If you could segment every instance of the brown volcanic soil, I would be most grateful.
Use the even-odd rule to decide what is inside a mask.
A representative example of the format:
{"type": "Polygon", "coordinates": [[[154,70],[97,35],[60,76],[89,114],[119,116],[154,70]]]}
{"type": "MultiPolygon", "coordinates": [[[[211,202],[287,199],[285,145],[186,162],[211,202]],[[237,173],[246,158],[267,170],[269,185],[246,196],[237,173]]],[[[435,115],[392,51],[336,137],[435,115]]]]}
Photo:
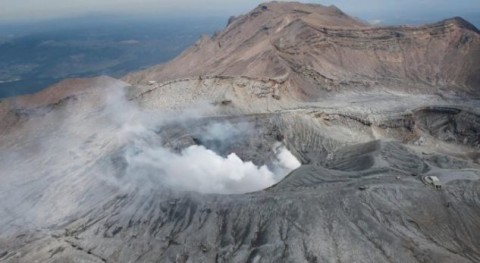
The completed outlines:
{"type": "MultiPolygon", "coordinates": [[[[128,75],[121,81],[106,77],[67,80],[37,94],[4,100],[0,104],[0,261],[7,262],[371,262],[480,262],[480,101],[474,97],[479,95],[479,31],[459,17],[423,27],[375,28],[349,17],[334,7],[293,3],[267,3],[247,14],[231,20],[225,31],[212,38],[205,37],[170,63],[128,75]],[[281,143],[301,162],[301,166],[267,189],[245,194],[201,194],[195,189],[177,189],[163,180],[165,166],[158,164],[173,162],[186,147],[201,145],[223,158],[232,152],[251,165],[272,167],[276,157],[271,149],[281,143]],[[421,181],[423,176],[437,176],[442,184],[441,191],[421,181]]],[[[179,169],[196,162],[190,159],[174,166],[179,169]]],[[[175,175],[190,182],[191,171],[175,175]]],[[[203,178],[199,183],[207,185],[215,183],[203,178]]]]}
{"type": "Polygon", "coordinates": [[[331,91],[338,92],[346,90],[370,90],[374,88],[384,88],[396,91],[420,93],[427,94],[452,91],[479,95],[480,57],[480,34],[472,25],[460,18],[449,19],[438,23],[419,27],[392,27],[378,28],[367,25],[350,17],[334,7],[325,7],[318,5],[307,5],[296,3],[273,3],[261,5],[248,14],[232,20],[224,31],[211,38],[204,37],[180,56],[169,63],[127,75],[124,80],[133,84],[139,84],[147,80],[155,80],[160,82],[181,78],[207,75],[240,76],[286,80],[292,89],[298,88],[298,96],[302,98],[314,98],[331,91]]]}

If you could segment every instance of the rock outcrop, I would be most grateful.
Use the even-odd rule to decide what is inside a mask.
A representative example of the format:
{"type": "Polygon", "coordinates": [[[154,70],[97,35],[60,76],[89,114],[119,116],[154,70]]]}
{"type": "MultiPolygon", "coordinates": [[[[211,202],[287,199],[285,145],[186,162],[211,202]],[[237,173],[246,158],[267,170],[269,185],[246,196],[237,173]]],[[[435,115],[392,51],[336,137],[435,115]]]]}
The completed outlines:
{"type": "Polygon", "coordinates": [[[170,63],[128,75],[124,79],[129,83],[140,84],[148,78],[162,82],[173,79],[208,75],[223,76],[245,76],[255,78],[283,79],[298,98],[305,100],[345,91],[363,91],[385,89],[392,91],[422,94],[461,92],[472,95],[478,96],[480,69],[478,62],[480,58],[480,36],[477,28],[460,18],[448,19],[434,24],[418,27],[374,27],[353,19],[334,7],[327,7],[294,3],[269,3],[258,7],[253,11],[232,21],[223,32],[211,38],[205,37],[170,63]]]}
{"type": "MultiPolygon", "coordinates": [[[[125,76],[122,81],[105,77],[81,80],[68,80],[37,94],[0,101],[0,262],[400,262],[480,262],[480,100],[480,35],[477,29],[459,17],[420,27],[374,27],[352,18],[335,7],[294,3],[274,2],[261,5],[248,14],[230,19],[226,29],[212,38],[206,37],[169,63],[125,76]],[[276,182],[263,190],[237,194],[200,193],[194,189],[219,183],[211,177],[201,180],[191,174],[209,174],[204,162],[213,156],[212,170],[226,160],[263,173],[280,175],[276,182]],[[282,146],[302,165],[284,175],[278,164],[282,158],[278,153],[282,146]],[[187,159],[190,148],[203,149],[202,159],[187,159]],[[421,178],[439,178],[440,190],[421,178]],[[183,173],[168,174],[172,166],[183,173]]],[[[226,181],[229,187],[242,180],[240,170],[232,167],[224,175],[235,174],[234,180],[226,181]]]]}

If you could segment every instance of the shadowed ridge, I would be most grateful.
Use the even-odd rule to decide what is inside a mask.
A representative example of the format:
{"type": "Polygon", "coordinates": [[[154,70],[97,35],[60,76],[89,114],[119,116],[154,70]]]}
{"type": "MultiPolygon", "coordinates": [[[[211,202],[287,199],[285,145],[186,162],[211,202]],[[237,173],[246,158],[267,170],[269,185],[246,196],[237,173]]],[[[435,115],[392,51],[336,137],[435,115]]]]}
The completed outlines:
{"type": "Polygon", "coordinates": [[[477,33],[480,33],[480,32],[473,24],[466,20],[461,17],[452,17],[454,18],[447,19],[440,22],[438,22],[444,24],[453,23],[461,28],[467,29],[473,31],[477,33]]]}

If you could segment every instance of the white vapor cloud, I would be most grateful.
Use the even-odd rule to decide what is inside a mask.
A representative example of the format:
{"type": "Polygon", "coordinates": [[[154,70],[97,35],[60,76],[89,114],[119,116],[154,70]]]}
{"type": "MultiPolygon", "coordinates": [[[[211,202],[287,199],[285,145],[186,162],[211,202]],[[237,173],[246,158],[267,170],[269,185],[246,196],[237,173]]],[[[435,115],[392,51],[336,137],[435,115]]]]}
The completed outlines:
{"type": "Polygon", "coordinates": [[[243,193],[255,191],[271,186],[276,182],[274,174],[264,165],[259,167],[250,162],[244,162],[233,152],[225,158],[206,148],[204,146],[192,145],[178,154],[172,152],[162,148],[156,149],[149,149],[141,154],[127,157],[127,160],[131,169],[128,173],[149,168],[161,183],[169,187],[181,190],[205,193],[231,194],[238,193],[243,193]]]}
{"type": "Polygon", "coordinates": [[[301,164],[299,160],[284,146],[282,144],[278,143],[277,145],[276,143],[275,150],[276,156],[278,160],[279,165],[289,172],[301,166],[301,164]]]}
{"type": "MultiPolygon", "coordinates": [[[[11,231],[55,224],[66,218],[84,214],[101,203],[120,194],[147,195],[152,193],[191,192],[223,194],[237,194],[261,190],[276,183],[301,164],[283,144],[271,142],[270,149],[263,150],[272,157],[260,164],[239,158],[246,152],[229,152],[220,144],[241,143],[254,128],[246,124],[239,125],[224,120],[212,119],[209,123],[203,114],[210,114],[212,105],[203,105],[174,114],[163,111],[148,112],[141,109],[133,102],[126,99],[124,86],[99,87],[104,93],[83,94],[76,100],[72,100],[54,110],[34,116],[0,142],[0,228],[0,232],[11,231]],[[195,144],[192,138],[179,149],[172,147],[168,140],[177,140],[176,133],[171,139],[162,132],[171,128],[172,124],[201,135],[201,139],[214,141],[224,152],[220,154],[205,146],[195,144]]],[[[246,147],[244,151],[258,151],[246,147]]]]}
{"type": "MultiPolygon", "coordinates": [[[[150,140],[156,136],[152,131],[137,123],[123,128],[121,132],[122,141],[128,140],[132,143],[127,145],[124,155],[127,165],[124,176],[125,180],[130,183],[145,185],[155,185],[182,191],[191,191],[203,193],[228,194],[235,194],[252,192],[264,189],[278,182],[287,174],[301,165],[292,153],[284,146],[277,142],[272,149],[276,159],[273,163],[271,169],[265,165],[258,166],[250,161],[243,161],[234,151],[224,158],[215,152],[201,145],[192,145],[182,150],[178,153],[154,143],[150,140]]],[[[233,130],[229,123],[212,123],[203,138],[214,138],[219,139],[224,143],[232,139],[231,134],[226,134],[233,130]]],[[[237,134],[242,131],[237,130],[237,134]]]]}
{"type": "Polygon", "coordinates": [[[211,112],[211,105],[200,104],[184,110],[183,113],[157,115],[153,117],[146,112],[140,110],[130,102],[126,100],[123,92],[110,92],[107,101],[108,106],[103,110],[107,116],[109,121],[119,126],[115,134],[118,145],[123,145],[123,155],[126,165],[118,185],[149,188],[154,187],[163,187],[175,190],[205,193],[226,194],[236,194],[257,191],[268,187],[278,182],[287,174],[301,165],[292,153],[279,141],[270,147],[275,160],[270,164],[258,166],[252,162],[242,160],[235,152],[231,152],[225,157],[202,145],[191,145],[177,152],[163,145],[159,131],[165,130],[170,123],[178,123],[190,130],[200,134],[202,140],[213,140],[221,145],[227,145],[239,137],[255,130],[247,124],[242,122],[233,124],[227,121],[213,120],[201,129],[192,123],[199,119],[203,112],[211,112]]]}

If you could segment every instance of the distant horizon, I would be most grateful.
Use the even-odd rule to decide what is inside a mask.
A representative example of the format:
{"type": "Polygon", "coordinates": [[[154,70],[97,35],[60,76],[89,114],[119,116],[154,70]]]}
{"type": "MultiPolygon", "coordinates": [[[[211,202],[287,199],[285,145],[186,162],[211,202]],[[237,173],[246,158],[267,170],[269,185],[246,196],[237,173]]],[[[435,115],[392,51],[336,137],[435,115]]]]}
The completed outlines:
{"type": "MultiPolygon", "coordinates": [[[[245,0],[247,1],[233,0],[226,3],[219,0],[208,0],[209,4],[199,4],[190,0],[178,0],[174,3],[167,1],[140,0],[141,4],[134,0],[117,0],[118,4],[114,4],[111,0],[92,0],[84,1],[73,6],[69,3],[63,3],[59,0],[46,0],[40,5],[32,0],[20,0],[15,3],[4,4],[4,8],[0,12],[0,26],[13,25],[28,25],[34,23],[61,21],[103,16],[112,18],[143,19],[183,19],[192,18],[197,19],[208,18],[227,19],[231,16],[236,16],[247,13],[260,4],[269,1],[245,0]],[[127,6],[133,6],[129,10],[127,6]],[[181,3],[191,3],[186,5],[181,3]]],[[[360,5],[358,0],[330,0],[328,1],[298,1],[298,2],[318,4],[328,6],[333,4],[349,15],[373,24],[395,25],[400,24],[422,24],[434,22],[453,17],[461,17],[480,28],[480,1],[474,0],[463,0],[453,4],[446,0],[423,0],[419,1],[407,0],[401,3],[391,0],[364,0],[360,5]]]]}
{"type": "MultiPolygon", "coordinates": [[[[90,23],[97,22],[102,20],[107,22],[130,21],[146,22],[151,21],[175,21],[188,19],[193,21],[204,20],[215,20],[224,21],[226,25],[230,17],[246,14],[247,12],[241,14],[231,15],[220,15],[220,14],[209,16],[187,16],[177,15],[159,17],[154,15],[123,14],[96,12],[94,13],[85,14],[69,17],[62,17],[34,20],[27,20],[5,21],[0,20],[0,34],[2,33],[2,29],[9,28],[14,31],[16,27],[26,27],[30,28],[32,25],[41,26],[45,26],[49,24],[61,23],[65,22],[74,24],[77,23],[90,23]]],[[[374,25],[397,26],[406,25],[421,25],[433,23],[456,17],[461,17],[479,29],[480,29],[480,13],[469,13],[446,16],[435,14],[428,16],[421,16],[415,17],[411,16],[407,17],[391,17],[384,19],[373,19],[366,16],[358,16],[345,12],[348,15],[374,25]]],[[[59,26],[67,27],[69,24],[59,26]]]]}

